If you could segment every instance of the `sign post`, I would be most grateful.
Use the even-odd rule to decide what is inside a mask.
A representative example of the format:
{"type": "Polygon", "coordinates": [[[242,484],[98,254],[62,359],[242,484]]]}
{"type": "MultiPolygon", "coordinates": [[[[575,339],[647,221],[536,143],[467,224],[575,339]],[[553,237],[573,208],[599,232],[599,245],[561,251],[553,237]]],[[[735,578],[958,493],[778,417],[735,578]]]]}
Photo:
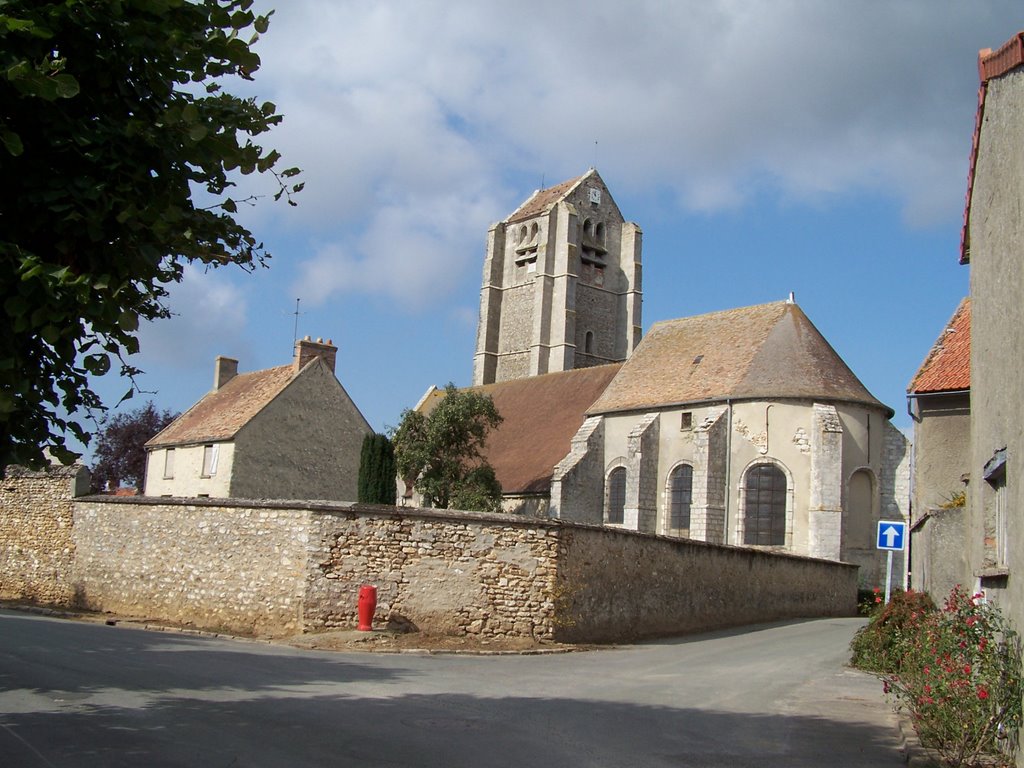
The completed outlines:
{"type": "Polygon", "coordinates": [[[878,521],[876,548],[880,550],[887,550],[887,565],[885,595],[885,604],[889,603],[891,592],[891,586],[893,551],[902,551],[906,549],[906,523],[902,521],[878,521]]]}

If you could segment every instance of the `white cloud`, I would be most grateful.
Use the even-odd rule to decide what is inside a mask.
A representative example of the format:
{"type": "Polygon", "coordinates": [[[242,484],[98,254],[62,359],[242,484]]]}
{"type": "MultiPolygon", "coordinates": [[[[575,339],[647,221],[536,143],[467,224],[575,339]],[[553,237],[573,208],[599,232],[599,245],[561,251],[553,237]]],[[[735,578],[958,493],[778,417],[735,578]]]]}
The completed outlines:
{"type": "Polygon", "coordinates": [[[145,354],[147,366],[158,365],[178,369],[186,369],[199,364],[204,364],[218,354],[239,354],[248,344],[243,341],[247,323],[247,304],[242,290],[234,284],[226,269],[212,269],[207,271],[197,266],[186,266],[181,283],[169,287],[170,295],[167,303],[173,314],[172,318],[146,323],[139,329],[140,345],[145,354]]]}
{"type": "Polygon", "coordinates": [[[1006,20],[1020,15],[1009,0],[978,7],[946,1],[823,3],[816,0],[647,2],[608,0],[507,3],[451,0],[410,3],[292,0],[276,10],[269,32],[257,47],[265,63],[254,86],[286,115],[269,142],[281,150],[287,164],[303,166],[306,188],[287,220],[319,244],[300,270],[300,294],[321,301],[338,292],[367,292],[415,302],[444,297],[452,275],[479,265],[479,232],[519,202],[511,178],[524,175],[556,183],[595,164],[617,188],[659,190],[682,208],[710,212],[741,206],[765,195],[815,205],[855,192],[892,200],[910,224],[926,226],[959,214],[976,86],[974,61],[980,45],[997,45],[1016,30],[1006,20]]]}

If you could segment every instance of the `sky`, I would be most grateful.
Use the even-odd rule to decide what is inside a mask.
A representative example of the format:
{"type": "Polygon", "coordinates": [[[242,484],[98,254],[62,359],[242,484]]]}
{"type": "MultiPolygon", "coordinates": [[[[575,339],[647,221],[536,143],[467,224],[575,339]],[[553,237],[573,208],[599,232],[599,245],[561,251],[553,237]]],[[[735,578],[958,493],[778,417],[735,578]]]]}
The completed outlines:
{"type": "MultiPolygon", "coordinates": [[[[238,215],[273,254],[267,270],[189,268],[168,299],[175,316],[141,329],[140,393],[122,411],[152,400],[161,408],[184,411],[211,388],[215,355],[235,357],[242,372],[289,363],[295,334],[330,339],[339,347],[336,375],[373,428],[384,432],[433,385],[470,385],[486,233],[535,191],[597,168],[624,216],[643,228],[643,324],[784,299],[790,294],[872,393],[895,411],[894,424],[908,430],[905,387],[968,289],[968,268],[958,263],[969,156],[977,102],[979,49],[997,48],[1024,27],[1024,8],[1018,0],[965,2],[946,0],[770,0],[407,1],[290,0],[278,4],[268,32],[255,45],[262,69],[235,93],[275,102],[285,121],[263,139],[283,154],[282,167],[300,166],[305,187],[293,208],[264,198],[238,215]]],[[[128,385],[108,375],[96,387],[112,405],[128,385]]],[[[272,182],[245,177],[239,193],[272,194],[272,182]]]]}

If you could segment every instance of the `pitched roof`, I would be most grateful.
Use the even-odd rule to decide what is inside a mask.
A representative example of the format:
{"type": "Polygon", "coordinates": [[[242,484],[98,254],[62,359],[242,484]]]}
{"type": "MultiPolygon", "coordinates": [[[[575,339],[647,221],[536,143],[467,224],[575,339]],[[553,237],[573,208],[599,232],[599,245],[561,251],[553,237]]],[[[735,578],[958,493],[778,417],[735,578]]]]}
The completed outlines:
{"type": "Polygon", "coordinates": [[[958,391],[970,389],[971,301],[969,297],[963,299],[943,331],[938,338],[909,385],[908,392],[922,394],[958,391]]]}
{"type": "Polygon", "coordinates": [[[975,124],[969,161],[969,167],[962,230],[959,262],[964,265],[970,263],[970,247],[969,228],[970,214],[981,132],[989,80],[1006,74],[1024,64],[1024,32],[1019,32],[994,52],[990,49],[983,49],[979,52],[978,65],[980,82],[975,124]]]}
{"type": "Polygon", "coordinates": [[[873,397],[795,303],[782,301],[661,322],[652,327],[603,394],[587,412],[593,414],[635,410],[709,401],[792,398],[861,403],[893,412],[873,397]]]}
{"type": "MultiPolygon", "coordinates": [[[[621,363],[606,365],[547,374],[475,387],[470,390],[490,395],[498,412],[503,418],[503,424],[488,434],[484,455],[495,471],[504,493],[549,493],[554,466],[570,452],[572,438],[584,421],[586,411],[620,369],[621,363]]],[[[428,412],[445,394],[439,390],[420,407],[428,412]]]]}
{"type": "Polygon", "coordinates": [[[146,447],[152,447],[229,440],[292,381],[295,374],[295,366],[291,364],[237,375],[219,389],[209,393],[159,433],[146,443],[146,447]]]}
{"type": "Polygon", "coordinates": [[[591,175],[597,172],[591,168],[587,173],[554,186],[544,189],[538,190],[507,218],[506,222],[518,221],[534,217],[547,212],[556,204],[567,196],[578,184],[591,175]]]}

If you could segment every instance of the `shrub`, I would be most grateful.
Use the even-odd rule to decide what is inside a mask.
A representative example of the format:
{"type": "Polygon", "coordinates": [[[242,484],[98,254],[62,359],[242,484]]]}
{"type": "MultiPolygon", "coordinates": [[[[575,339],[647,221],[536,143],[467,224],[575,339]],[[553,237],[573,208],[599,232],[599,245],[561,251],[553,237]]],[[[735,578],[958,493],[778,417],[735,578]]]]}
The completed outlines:
{"type": "Polygon", "coordinates": [[[936,750],[947,766],[1008,766],[1013,764],[1017,730],[1021,722],[1021,652],[1018,637],[995,605],[980,601],[981,595],[970,597],[957,586],[947,599],[942,611],[911,611],[896,633],[899,639],[893,646],[901,655],[894,668],[880,674],[885,690],[910,717],[923,745],[936,750]]]}
{"type": "Polygon", "coordinates": [[[911,627],[919,621],[921,616],[936,611],[934,601],[925,593],[912,590],[893,592],[889,604],[883,605],[880,590],[876,588],[872,591],[875,607],[869,623],[858,632],[851,643],[851,664],[857,668],[876,673],[897,673],[904,656],[904,645],[914,633],[911,627]]]}

